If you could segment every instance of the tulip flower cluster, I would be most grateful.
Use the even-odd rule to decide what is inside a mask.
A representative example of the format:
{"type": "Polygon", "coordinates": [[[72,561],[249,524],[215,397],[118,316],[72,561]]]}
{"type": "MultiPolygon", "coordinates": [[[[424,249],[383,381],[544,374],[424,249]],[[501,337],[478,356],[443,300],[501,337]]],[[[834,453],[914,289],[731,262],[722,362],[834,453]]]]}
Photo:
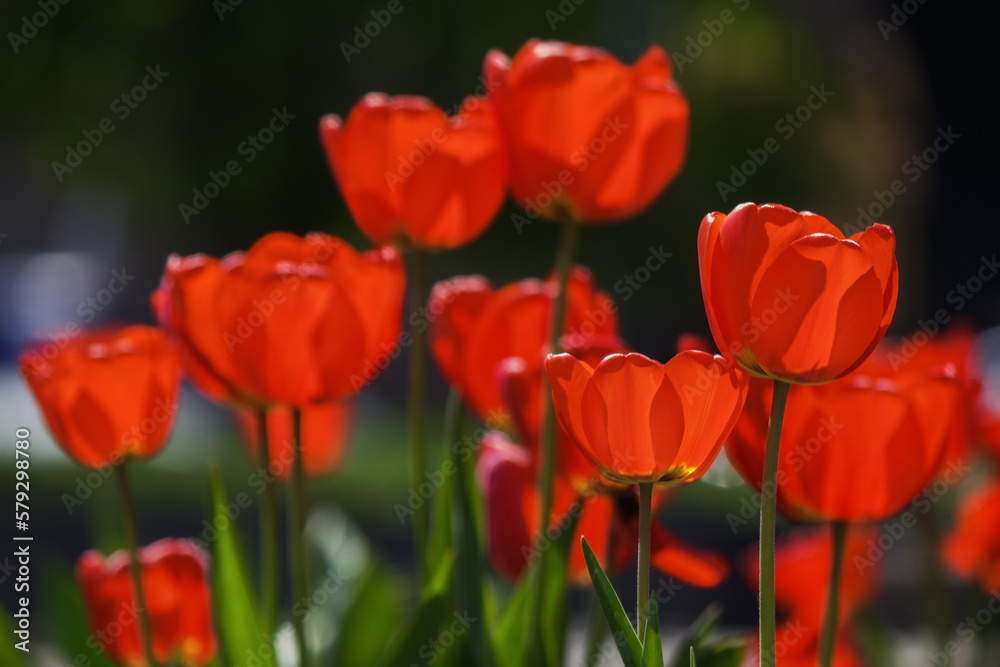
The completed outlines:
{"type": "MultiPolygon", "coordinates": [[[[625,665],[663,664],[658,612],[663,596],[650,597],[650,566],[695,587],[716,587],[730,574],[727,558],[674,537],[658,516],[678,489],[701,478],[724,449],[735,470],[762,495],[759,551],[739,568],[760,590],[760,632],[735,654],[746,665],[860,665],[851,619],[877,592],[877,583],[843,562],[864,551],[875,532],[864,525],[889,519],[984,438],[1000,453],[1000,417],[985,407],[970,332],[957,328],[910,355],[884,337],[892,319],[899,286],[894,233],[881,223],[848,237],[824,217],[774,204],[747,204],[702,219],[696,249],[707,322],[718,351],[688,335],[674,357],[661,362],[629,348],[618,326],[617,307],[590,270],[574,262],[580,227],[621,223],[647,209],[681,171],[687,152],[689,107],[663,50],[653,46],[630,67],[598,48],[530,40],[512,57],[490,50],[483,65],[486,95],[468,97],[451,116],[423,97],[366,94],[345,117],[323,116],[318,129],[337,186],[357,226],[376,248],[361,252],[330,234],[270,232],[247,249],[221,257],[169,255],[151,306],[159,327],[137,326],[81,334],[52,359],[22,356],[20,367],[57,443],[83,467],[116,469],[127,548],[106,557],[92,550],[80,558],[76,573],[95,633],[129,607],[140,621],[109,643],[108,653],[123,666],[208,665],[219,653],[235,665],[249,638],[270,637],[281,617],[277,484],[287,486],[288,576],[297,665],[314,666],[322,642],[308,634],[300,602],[310,596],[305,536],[305,478],[330,474],[346,455],[357,396],[387,366],[386,350],[410,348],[409,439],[415,489],[427,475],[425,346],[451,392],[445,426],[450,443],[461,438],[463,408],[487,425],[468,457],[449,447],[442,467],[451,476],[433,502],[412,512],[419,607],[415,632],[435,632],[453,605],[478,619],[496,618],[496,627],[463,626],[461,664],[560,664],[564,651],[566,585],[590,583],[625,665]],[[259,583],[245,583],[235,540],[219,538],[210,556],[191,540],[167,539],[140,548],[128,469],[162,450],[175,419],[182,374],[206,397],[233,410],[254,463],[270,474],[260,503],[259,583]],[[530,219],[543,218],[561,227],[553,273],[497,287],[478,274],[428,284],[428,254],[470,244],[491,224],[508,194],[530,219]],[[634,628],[612,585],[612,577],[637,561],[637,602],[634,628]],[[486,563],[513,589],[504,609],[487,611],[486,563]],[[775,551],[776,513],[793,521],[830,524],[797,532],[775,551]],[[413,311],[402,317],[406,291],[413,311]]],[[[964,500],[955,530],[943,544],[944,559],[956,573],[991,588],[1000,582],[996,481],[964,500]]],[[[419,636],[401,634],[384,664],[409,664],[419,636]]],[[[251,649],[261,664],[275,666],[275,652],[251,649]]],[[[213,484],[213,503],[226,502],[220,484],[213,484]]],[[[596,622],[591,646],[604,639],[596,622]]]]}

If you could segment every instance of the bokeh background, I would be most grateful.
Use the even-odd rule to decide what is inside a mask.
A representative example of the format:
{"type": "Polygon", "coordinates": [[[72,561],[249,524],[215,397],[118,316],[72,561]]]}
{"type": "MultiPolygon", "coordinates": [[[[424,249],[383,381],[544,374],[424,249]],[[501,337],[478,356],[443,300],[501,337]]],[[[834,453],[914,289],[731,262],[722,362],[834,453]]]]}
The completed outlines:
{"type": "MultiPolygon", "coordinates": [[[[323,113],[345,114],[366,91],[425,95],[447,109],[478,88],[482,58],[490,47],[512,53],[530,36],[602,46],[629,63],[653,43],[677,54],[674,73],[690,100],[692,128],[687,166],[669,190],[645,213],[627,224],[585,230],[578,258],[619,302],[623,336],[633,348],[663,360],[681,332],[708,333],[697,272],[696,233],[702,215],[747,201],[773,201],[821,213],[840,226],[858,225],[860,208],[897,231],[901,290],[891,334],[905,335],[941,307],[985,330],[1000,323],[1000,280],[988,283],[959,309],[949,292],[972,276],[1000,245],[990,201],[997,190],[995,81],[997,4],[935,0],[899,2],[742,0],[505,0],[399,0],[403,9],[366,42],[357,35],[387,4],[386,0],[344,1],[209,0],[138,3],[121,0],[69,0],[35,29],[24,23],[43,10],[38,0],[5,0],[0,7],[0,63],[0,441],[9,455],[16,426],[33,431],[31,502],[36,553],[34,605],[42,635],[58,641],[59,620],[79,611],[54,592],[78,554],[93,544],[109,549],[118,546],[114,485],[102,485],[70,514],[61,500],[86,475],[55,449],[13,365],[18,351],[68,326],[152,321],[148,302],[168,254],[241,250],[269,230],[328,231],[365,247],[332,180],[317,138],[317,123],[323,113]],[[204,209],[186,221],[179,209],[233,158],[244,168],[204,209]],[[719,186],[772,136],[781,148],[731,193],[721,195],[719,186]],[[54,166],[107,117],[115,126],[69,173],[54,166]],[[250,162],[243,141],[266,126],[277,108],[295,116],[250,162]],[[645,262],[651,246],[673,254],[666,265],[625,298],[624,280],[645,262]],[[779,121],[807,102],[814,85],[833,94],[790,134],[779,121]],[[918,173],[906,165],[948,128],[959,137],[918,173]],[[132,109],[115,101],[141,83],[149,67],[167,73],[132,109]],[[85,304],[107,287],[115,270],[135,277],[98,312],[85,304]],[[878,214],[877,197],[898,178],[906,189],[878,214]],[[728,24],[717,23],[724,9],[735,18],[728,24]]],[[[358,558],[383,560],[392,572],[410,568],[409,525],[401,525],[392,507],[407,497],[404,415],[405,354],[364,394],[348,460],[338,474],[311,487],[312,501],[344,510],[325,519],[371,544],[358,558]]],[[[201,533],[207,492],[205,461],[218,461],[234,494],[252,472],[231,417],[187,388],[173,439],[159,459],[136,468],[142,541],[201,533]]],[[[557,229],[541,221],[517,231],[509,201],[491,228],[471,246],[432,258],[432,279],[480,272],[498,284],[549,272],[557,229]]],[[[665,518],[670,528],[698,545],[736,554],[756,539],[754,522],[733,533],[724,518],[749,491],[699,482],[679,493],[665,518]]],[[[715,592],[686,589],[661,612],[669,624],[687,625],[709,600],[722,599],[731,628],[755,623],[755,597],[736,575],[715,592]]],[[[890,553],[883,618],[903,631],[917,622],[910,561],[917,538],[890,553]]],[[[436,375],[430,391],[430,439],[439,443],[445,387],[436,375]]],[[[252,508],[236,521],[252,547],[256,520],[252,508]]],[[[8,607],[14,595],[7,577],[0,598],[8,607]]]]}

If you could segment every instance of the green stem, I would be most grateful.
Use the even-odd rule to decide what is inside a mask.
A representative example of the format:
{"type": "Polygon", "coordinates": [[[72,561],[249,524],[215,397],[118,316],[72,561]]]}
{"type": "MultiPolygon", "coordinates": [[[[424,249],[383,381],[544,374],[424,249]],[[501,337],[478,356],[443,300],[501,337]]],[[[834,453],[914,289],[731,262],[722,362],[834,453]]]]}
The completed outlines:
{"type": "MultiPolygon", "coordinates": [[[[586,659],[583,665],[595,665],[599,662],[597,657],[600,653],[609,628],[607,620],[599,604],[596,593],[591,596],[591,624],[589,629],[586,659]]],[[[615,575],[616,537],[615,530],[610,530],[605,553],[605,571],[609,579],[613,580],[615,575]]]]}
{"type": "Polygon", "coordinates": [[[833,543],[833,559],[828,590],[826,614],[820,645],[821,667],[829,667],[832,663],[833,652],[839,617],[839,583],[848,526],[846,522],[836,521],[831,524],[833,543]]]}
{"type": "MultiPolygon", "coordinates": [[[[566,216],[560,223],[560,233],[554,269],[557,282],[557,293],[552,307],[549,325],[549,348],[552,353],[559,353],[559,343],[563,329],[567,304],[566,293],[578,235],[578,224],[566,216]]],[[[543,403],[540,423],[542,464],[539,468],[538,486],[541,494],[539,529],[542,533],[547,529],[551,512],[555,461],[556,425],[551,395],[547,380],[543,378],[543,403]]],[[[529,657],[535,655],[537,650],[538,626],[544,584],[543,567],[534,567],[531,575],[529,607],[526,617],[527,638],[526,647],[529,657]]]]}
{"type": "Polygon", "coordinates": [[[260,624],[263,631],[268,632],[273,628],[277,611],[278,580],[277,575],[277,506],[275,483],[271,478],[267,422],[267,409],[257,410],[258,429],[258,465],[265,475],[266,483],[263,490],[259,515],[260,554],[260,624]]]}
{"type": "MultiPolygon", "coordinates": [[[[424,435],[424,400],[426,368],[424,327],[411,321],[410,326],[411,344],[409,368],[408,412],[411,455],[411,485],[415,492],[423,482],[426,469],[426,447],[424,435]]],[[[418,250],[411,253],[410,313],[419,313],[425,307],[428,294],[426,253],[418,250]]],[[[422,586],[427,577],[426,546],[428,523],[428,503],[424,503],[414,511],[413,523],[416,557],[416,571],[418,587],[422,586]]]]}
{"type": "Polygon", "coordinates": [[[950,620],[951,616],[947,581],[938,556],[938,546],[941,540],[940,529],[933,511],[918,515],[917,521],[917,534],[919,541],[920,558],[924,584],[921,588],[925,610],[937,644],[942,649],[951,636],[950,620]]]}
{"type": "Polygon", "coordinates": [[[769,425],[766,443],[764,471],[763,470],[759,556],[760,620],[760,646],[759,662],[761,667],[773,667],[776,663],[776,632],[774,580],[774,557],[777,485],[777,474],[782,423],[790,384],[779,380],[774,380],[774,386],[769,425]]]}
{"type": "Polygon", "coordinates": [[[289,563],[292,594],[292,621],[299,654],[299,666],[307,667],[312,663],[308,648],[305,632],[305,609],[294,611],[308,596],[308,579],[305,537],[304,469],[302,457],[301,436],[301,412],[299,408],[292,408],[293,434],[292,438],[293,450],[293,459],[290,491],[288,501],[288,531],[289,563]]]}
{"type": "MultiPolygon", "coordinates": [[[[479,567],[482,557],[474,505],[476,501],[472,457],[459,456],[459,441],[462,429],[462,410],[461,395],[453,389],[448,394],[445,414],[446,456],[450,456],[456,471],[457,492],[453,496],[453,516],[458,517],[458,521],[453,523],[454,543],[458,552],[457,567],[463,584],[458,587],[458,598],[462,608],[469,609],[471,614],[477,618],[483,618],[483,584],[479,567]]],[[[485,667],[491,664],[487,641],[483,636],[484,624],[476,622],[470,628],[470,644],[476,649],[478,665],[485,667]]]]}
{"type": "Polygon", "coordinates": [[[639,503],[640,507],[639,526],[637,601],[638,633],[640,640],[644,640],[647,622],[649,590],[650,551],[652,482],[639,483],[639,503]]]}
{"type": "Polygon", "coordinates": [[[135,592],[140,630],[143,648],[148,664],[153,667],[157,667],[158,663],[154,657],[152,634],[150,619],[148,615],[141,573],[141,563],[139,559],[136,521],[135,514],[135,504],[126,468],[127,464],[123,462],[115,468],[121,499],[124,533],[126,544],[130,554],[130,567],[133,585],[135,592]]]}

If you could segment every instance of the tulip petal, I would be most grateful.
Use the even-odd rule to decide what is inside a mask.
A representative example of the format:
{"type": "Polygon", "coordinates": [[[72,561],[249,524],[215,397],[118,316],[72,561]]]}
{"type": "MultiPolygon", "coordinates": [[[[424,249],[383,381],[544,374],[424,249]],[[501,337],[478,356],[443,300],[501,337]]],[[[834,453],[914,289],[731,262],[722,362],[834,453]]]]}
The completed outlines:
{"type": "Polygon", "coordinates": [[[582,397],[584,430],[593,452],[600,454],[607,451],[611,458],[603,461],[608,469],[621,478],[653,481],[658,477],[664,462],[659,462],[654,447],[653,435],[669,444],[681,440],[684,427],[679,397],[671,385],[662,391],[664,375],[662,366],[638,353],[607,356],[594,370],[592,377],[585,386],[582,397]]]}
{"type": "Polygon", "coordinates": [[[432,315],[437,314],[430,321],[429,333],[431,352],[445,380],[460,392],[465,394],[467,383],[462,369],[463,348],[468,342],[483,309],[493,296],[493,290],[488,280],[481,276],[460,276],[436,283],[431,290],[428,302],[428,309],[432,315]]]}
{"type": "Polygon", "coordinates": [[[747,395],[747,378],[722,358],[700,351],[687,351],[679,354],[665,364],[665,374],[681,399],[684,429],[683,438],[673,456],[674,466],[684,471],[685,482],[696,480],[711,466],[740,415],[747,395]]]}
{"type": "Polygon", "coordinates": [[[829,235],[818,234],[800,238],[788,247],[768,266],[753,297],[750,321],[759,337],[751,346],[759,362],[781,377],[800,382],[813,382],[841,376],[860,359],[877,334],[882,318],[882,292],[870,260],[856,243],[839,240],[829,235]]]}
{"type": "Polygon", "coordinates": [[[679,540],[654,521],[651,526],[651,547],[650,564],[658,570],[691,585],[702,588],[711,588],[717,586],[729,575],[729,564],[718,554],[697,549],[679,540]]]}
{"type": "Polygon", "coordinates": [[[561,426],[585,456],[599,469],[608,470],[611,459],[610,452],[606,449],[597,450],[588,438],[584,420],[584,409],[582,400],[585,389],[593,373],[593,369],[587,364],[568,354],[558,354],[547,357],[545,367],[552,394],[555,412],[561,426]]]}

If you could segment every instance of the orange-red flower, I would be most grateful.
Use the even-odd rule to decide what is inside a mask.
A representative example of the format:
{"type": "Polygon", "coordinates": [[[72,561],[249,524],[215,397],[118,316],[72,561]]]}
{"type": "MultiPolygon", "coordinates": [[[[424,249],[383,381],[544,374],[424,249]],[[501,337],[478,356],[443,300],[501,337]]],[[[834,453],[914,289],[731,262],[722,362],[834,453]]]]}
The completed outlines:
{"type": "Polygon", "coordinates": [[[165,443],[176,416],[180,375],[180,363],[176,349],[158,329],[146,326],[132,326],[121,329],[94,331],[69,339],[65,347],[54,356],[43,357],[35,353],[23,354],[19,361],[20,370],[43,413],[54,438],[70,456],[82,465],[94,468],[118,464],[126,457],[146,458],[155,455],[165,443]]]}
{"type": "MultiPolygon", "coordinates": [[[[959,465],[961,461],[942,461],[954,429],[954,420],[962,418],[962,386],[958,380],[945,374],[892,373],[883,368],[878,358],[873,358],[851,375],[826,385],[792,385],[787,399],[777,477],[777,504],[784,514],[798,520],[836,520],[862,522],[882,520],[903,508],[921,488],[931,481],[944,463],[959,465]]],[[[762,478],[768,417],[772,394],[772,383],[760,379],[752,383],[746,406],[726,445],[729,459],[746,481],[760,490],[762,478]]]]}
{"type": "Polygon", "coordinates": [[[650,482],[670,484],[686,484],[699,478],[711,465],[740,414],[747,394],[747,377],[721,357],[698,351],[685,351],[663,364],[636,353],[610,355],[593,367],[569,354],[549,355],[545,364],[557,417],[564,430],[593,465],[610,479],[626,484],[650,482]]]}
{"type": "Polygon", "coordinates": [[[699,233],[698,246],[702,291],[711,330],[718,348],[751,374],[796,383],[823,383],[842,377],[859,366],[881,340],[893,316],[897,293],[897,272],[894,234],[888,226],[877,224],[848,238],[823,217],[777,205],[743,203],[729,214],[711,213],[704,217],[699,233]]]}
{"type": "MultiPolygon", "coordinates": [[[[178,660],[187,665],[205,665],[214,659],[217,647],[213,627],[208,571],[208,556],[191,540],[164,539],[139,550],[146,608],[151,624],[154,657],[162,664],[178,660]]],[[[82,591],[89,624],[97,641],[120,664],[136,667],[148,665],[143,650],[132,578],[130,574],[130,554],[123,550],[106,557],[96,551],[87,551],[76,564],[76,577],[82,591]]]]}
{"type": "Polygon", "coordinates": [[[344,123],[336,114],[323,117],[320,122],[320,137],[341,192],[360,229],[377,244],[392,243],[423,248],[451,248],[468,243],[485,231],[502,203],[506,192],[507,160],[492,108],[482,97],[468,97],[456,115],[450,117],[426,98],[405,96],[393,97],[371,92],[356,104],[344,123]]]}
{"type": "Polygon", "coordinates": [[[949,373],[962,383],[963,391],[963,418],[954,420],[954,430],[945,458],[949,460],[957,460],[971,455],[970,447],[976,444],[983,445],[995,456],[1000,456],[1000,414],[990,402],[990,396],[984,389],[984,370],[974,330],[968,323],[960,322],[941,332],[936,321],[921,322],[920,329],[900,339],[885,339],[870,357],[884,368],[902,374],[925,373],[949,373]]]}
{"type": "MultiPolygon", "coordinates": [[[[305,472],[311,476],[321,476],[329,473],[337,467],[345,454],[354,415],[354,403],[344,401],[332,401],[325,403],[311,404],[301,408],[301,423],[300,430],[302,459],[305,472]]],[[[266,410],[269,463],[267,473],[284,481],[290,480],[293,458],[293,425],[291,408],[284,406],[273,406],[266,410]]],[[[257,412],[244,410],[239,413],[245,441],[254,462],[258,461],[259,443],[259,417],[257,412]]]]}
{"type": "Polygon", "coordinates": [[[985,592],[993,591],[1000,587],[1000,481],[994,480],[975,489],[960,501],[954,527],[941,543],[942,558],[950,570],[962,578],[977,583],[985,592]]]}
{"type": "MultiPolygon", "coordinates": [[[[776,656],[780,665],[810,667],[816,666],[820,639],[824,621],[833,556],[833,541],[828,528],[818,529],[799,529],[777,544],[775,554],[775,605],[786,617],[777,630],[776,656]]],[[[878,531],[870,528],[852,527],[848,531],[839,583],[839,614],[833,664],[837,667],[854,667],[862,664],[853,645],[851,621],[854,614],[877,596],[879,585],[877,569],[859,568],[853,564],[857,558],[863,559],[878,531]]],[[[758,585],[758,555],[755,548],[752,553],[748,551],[741,568],[747,582],[756,590],[758,585]]],[[[758,648],[754,635],[745,654],[743,667],[758,665],[758,648]]]]}
{"type": "MultiPolygon", "coordinates": [[[[483,493],[489,555],[493,568],[510,580],[517,580],[545,547],[547,541],[572,519],[570,512],[576,501],[583,499],[570,553],[569,576],[572,582],[582,585],[590,581],[582,550],[578,546],[581,536],[585,537],[605,569],[609,568],[608,557],[609,545],[614,547],[614,569],[622,569],[635,559],[637,552],[638,499],[634,488],[605,488],[601,491],[582,495],[569,484],[563,471],[558,471],[554,481],[554,499],[548,537],[539,536],[538,523],[540,500],[535,482],[537,459],[530,450],[513,443],[503,433],[492,431],[482,439],[476,470],[478,484],[483,493]]],[[[728,575],[728,563],[717,554],[696,549],[675,538],[657,522],[652,522],[651,561],[654,567],[689,584],[700,587],[714,587],[728,575]]],[[[654,509],[662,507],[668,493],[659,493],[654,496],[654,509]]]]}
{"type": "Polygon", "coordinates": [[[244,407],[273,404],[302,405],[341,398],[366,386],[395,355],[405,281],[400,255],[389,247],[360,254],[337,237],[316,233],[301,237],[276,231],[261,238],[246,252],[233,253],[220,260],[203,255],[188,257],[171,256],[153,305],[162,325],[180,341],[185,370],[196,386],[215,399],[235,401],[244,407]]]}
{"type": "MultiPolygon", "coordinates": [[[[539,358],[546,349],[552,307],[558,287],[555,280],[527,279],[512,283],[496,290],[481,276],[465,276],[439,282],[432,289],[428,304],[430,347],[440,370],[447,381],[460,392],[467,405],[484,419],[496,426],[505,425],[505,411],[497,380],[498,366],[505,358],[514,357],[531,360],[539,358]]],[[[572,269],[567,292],[567,307],[564,331],[568,342],[579,343],[595,336],[618,335],[617,307],[606,293],[595,289],[590,272],[582,267],[572,269]]]]}
{"type": "MultiPolygon", "coordinates": [[[[505,412],[510,415],[513,427],[521,442],[534,452],[539,452],[543,390],[549,389],[543,378],[545,354],[540,352],[533,361],[529,361],[519,357],[509,357],[500,363],[496,374],[505,412]]],[[[561,426],[557,425],[557,454],[556,469],[579,493],[584,493],[596,487],[608,486],[609,482],[591,464],[561,426]]],[[[573,342],[574,336],[565,336],[563,348],[568,353],[594,367],[605,357],[611,354],[628,352],[623,342],[616,336],[605,335],[586,338],[573,342]]]]}
{"type": "Polygon", "coordinates": [[[681,169],[686,155],[689,120],[689,105],[672,76],[671,62],[661,47],[651,47],[630,68],[601,49],[550,41],[529,40],[511,59],[497,50],[487,53],[483,71],[509,149],[512,194],[529,215],[557,219],[567,217],[582,223],[611,223],[630,218],[649,206],[681,169]]]}

